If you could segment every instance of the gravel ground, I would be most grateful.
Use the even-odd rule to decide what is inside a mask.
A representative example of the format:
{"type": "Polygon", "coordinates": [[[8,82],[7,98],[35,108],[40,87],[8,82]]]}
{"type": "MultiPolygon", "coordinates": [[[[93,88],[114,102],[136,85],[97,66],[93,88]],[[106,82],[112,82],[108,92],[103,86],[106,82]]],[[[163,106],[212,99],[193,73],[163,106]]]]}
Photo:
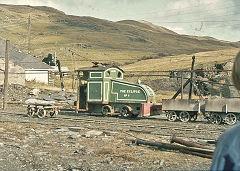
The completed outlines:
{"type": "MultiPolygon", "coordinates": [[[[92,116],[81,115],[75,116],[67,115],[67,119],[63,111],[57,119],[49,118],[40,119],[35,117],[31,118],[26,116],[26,112],[21,108],[12,108],[7,111],[1,111],[0,118],[0,170],[83,170],[175,170],[209,170],[211,163],[211,159],[207,159],[191,155],[181,153],[177,151],[171,151],[142,145],[138,146],[130,142],[137,137],[148,140],[154,140],[158,142],[165,142],[169,141],[169,137],[141,132],[128,132],[125,126],[114,124],[114,122],[123,122],[127,124],[133,124],[133,120],[129,120],[113,117],[108,118],[111,122],[106,122],[107,118],[92,116]],[[84,122],[72,122],[78,119],[84,122]],[[96,119],[100,123],[93,122],[96,119]]],[[[136,124],[148,124],[163,125],[169,122],[163,119],[151,120],[136,120],[136,124]]],[[[202,122],[197,122],[198,128],[209,130],[213,130],[216,126],[202,122]]],[[[190,124],[177,122],[169,124],[171,128],[181,124],[185,124],[184,126],[190,126],[195,124],[190,124]]],[[[226,129],[226,126],[221,126],[221,130],[226,129]]],[[[161,133],[164,135],[165,128],[161,133]]],[[[192,134],[196,134],[193,130],[192,134]]],[[[219,135],[222,133],[219,130],[219,135]]]]}

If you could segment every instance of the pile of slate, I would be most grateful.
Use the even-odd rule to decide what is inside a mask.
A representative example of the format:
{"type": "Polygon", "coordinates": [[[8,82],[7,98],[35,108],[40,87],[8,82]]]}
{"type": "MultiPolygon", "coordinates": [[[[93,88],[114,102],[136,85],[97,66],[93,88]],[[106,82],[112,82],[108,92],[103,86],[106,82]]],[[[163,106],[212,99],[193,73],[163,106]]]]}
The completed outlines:
{"type": "Polygon", "coordinates": [[[60,104],[63,105],[74,105],[74,103],[77,99],[76,95],[70,94],[63,91],[55,93],[53,93],[45,94],[41,93],[39,89],[33,89],[31,93],[31,98],[25,101],[25,104],[30,105],[36,105],[51,106],[60,104]]]}

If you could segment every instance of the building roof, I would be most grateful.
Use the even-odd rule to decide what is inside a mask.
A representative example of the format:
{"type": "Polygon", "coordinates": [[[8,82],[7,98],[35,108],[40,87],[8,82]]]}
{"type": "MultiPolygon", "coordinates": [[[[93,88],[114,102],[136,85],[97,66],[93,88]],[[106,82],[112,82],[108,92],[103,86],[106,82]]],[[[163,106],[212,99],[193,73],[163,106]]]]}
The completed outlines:
{"type": "Polygon", "coordinates": [[[122,69],[116,66],[112,66],[108,65],[106,66],[102,65],[104,66],[97,66],[87,67],[79,68],[79,69],[75,71],[79,72],[77,71],[104,71],[110,68],[116,68],[122,71],[123,73],[124,71],[122,69]]]}
{"type": "MultiPolygon", "coordinates": [[[[50,69],[52,68],[48,65],[44,63],[39,59],[26,54],[19,49],[14,46],[15,45],[10,44],[10,48],[9,59],[11,61],[15,64],[25,69],[50,69]]],[[[0,58],[4,58],[5,57],[6,41],[6,40],[0,37],[0,58]]]]}

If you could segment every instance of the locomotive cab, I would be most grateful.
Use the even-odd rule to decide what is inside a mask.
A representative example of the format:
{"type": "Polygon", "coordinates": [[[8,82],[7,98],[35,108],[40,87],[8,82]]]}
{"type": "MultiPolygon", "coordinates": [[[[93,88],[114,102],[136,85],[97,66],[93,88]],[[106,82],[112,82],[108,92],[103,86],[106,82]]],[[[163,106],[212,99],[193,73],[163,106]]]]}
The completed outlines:
{"type": "Polygon", "coordinates": [[[77,96],[78,94],[76,110],[79,111],[88,111],[89,109],[89,103],[108,103],[109,101],[109,88],[110,90],[109,81],[111,79],[122,80],[123,78],[123,72],[120,68],[116,67],[112,67],[95,65],[92,67],[87,67],[81,68],[77,70],[78,76],[78,91],[77,96]]]}
{"type": "Polygon", "coordinates": [[[88,72],[82,72],[81,75],[79,71],[78,76],[79,84],[78,91],[78,95],[79,95],[78,99],[79,99],[77,104],[79,109],[79,110],[84,111],[88,110],[87,109],[87,95],[86,97],[87,91],[87,84],[88,72]]]}

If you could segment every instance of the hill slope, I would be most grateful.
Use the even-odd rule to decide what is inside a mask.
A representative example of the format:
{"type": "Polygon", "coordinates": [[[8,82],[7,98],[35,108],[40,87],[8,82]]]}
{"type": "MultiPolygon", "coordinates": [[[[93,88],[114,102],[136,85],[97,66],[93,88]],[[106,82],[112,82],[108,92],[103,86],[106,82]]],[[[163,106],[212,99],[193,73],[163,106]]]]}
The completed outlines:
{"type": "MultiPolygon", "coordinates": [[[[92,44],[96,46],[113,48],[116,49],[125,49],[145,51],[159,51],[164,50],[170,53],[176,54],[193,51],[214,50],[219,48],[232,46],[232,44],[211,39],[200,40],[196,38],[179,35],[171,31],[164,28],[152,25],[146,22],[140,22],[128,20],[127,21],[113,22],[90,17],[82,17],[66,15],[62,12],[52,8],[46,7],[16,6],[10,5],[0,5],[0,21],[3,21],[4,30],[10,32],[7,34],[2,33],[2,36],[11,34],[20,35],[26,32],[26,25],[19,25],[21,30],[15,29],[10,25],[17,23],[27,23],[27,16],[31,13],[32,21],[32,33],[34,38],[33,43],[43,43],[39,39],[51,37],[58,33],[62,38],[64,42],[59,41],[62,43],[73,42],[84,42],[92,44]],[[11,27],[5,27],[9,25],[11,27]]],[[[47,42],[51,43],[56,41],[52,39],[47,42]]]]}

